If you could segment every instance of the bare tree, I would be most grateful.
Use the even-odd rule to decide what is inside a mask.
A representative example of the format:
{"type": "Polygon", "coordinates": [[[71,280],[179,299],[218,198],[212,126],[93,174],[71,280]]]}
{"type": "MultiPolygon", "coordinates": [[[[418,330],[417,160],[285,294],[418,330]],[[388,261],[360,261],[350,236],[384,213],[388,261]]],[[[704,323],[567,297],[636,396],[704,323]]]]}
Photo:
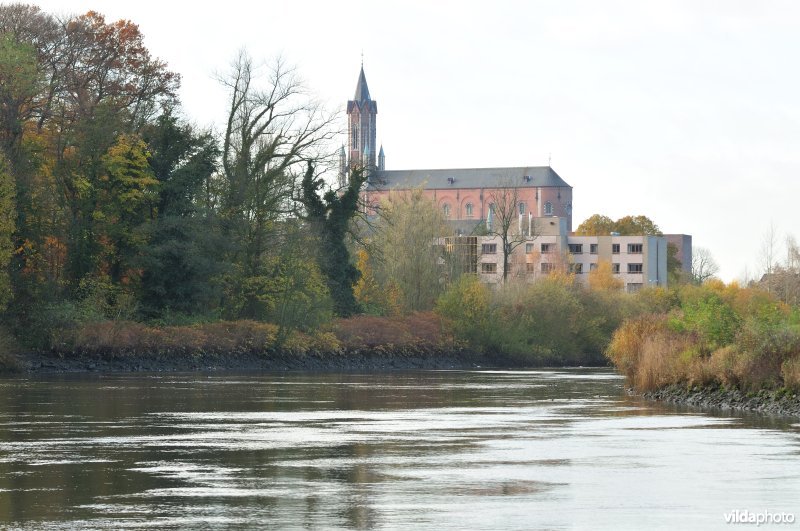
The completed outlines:
{"type": "Polygon", "coordinates": [[[692,252],[692,257],[691,272],[692,278],[695,283],[700,284],[713,277],[719,272],[719,267],[708,248],[702,247],[693,247],[692,252]]]}
{"type": "Polygon", "coordinates": [[[217,78],[229,90],[229,109],[223,141],[222,159],[225,184],[222,200],[223,215],[228,223],[228,229],[238,233],[241,252],[245,254],[245,262],[250,270],[256,269],[261,256],[269,245],[266,232],[277,220],[295,210],[294,199],[298,196],[299,184],[308,162],[324,158],[328,143],[335,135],[333,125],[335,116],[324,111],[322,107],[309,96],[293,68],[287,66],[281,58],[277,58],[268,66],[257,68],[247,52],[242,50],[233,62],[229,74],[217,78]]]}
{"type": "Polygon", "coordinates": [[[767,292],[772,292],[773,275],[777,260],[776,256],[777,248],[777,231],[772,221],[762,238],[760,254],[760,258],[762,273],[762,282],[767,292]]]}
{"type": "Polygon", "coordinates": [[[489,193],[489,213],[487,217],[486,228],[487,234],[498,237],[502,246],[503,260],[503,281],[506,282],[511,268],[510,258],[516,248],[522,244],[536,238],[535,224],[523,222],[519,207],[520,199],[519,187],[505,186],[501,184],[498,188],[489,193]]]}

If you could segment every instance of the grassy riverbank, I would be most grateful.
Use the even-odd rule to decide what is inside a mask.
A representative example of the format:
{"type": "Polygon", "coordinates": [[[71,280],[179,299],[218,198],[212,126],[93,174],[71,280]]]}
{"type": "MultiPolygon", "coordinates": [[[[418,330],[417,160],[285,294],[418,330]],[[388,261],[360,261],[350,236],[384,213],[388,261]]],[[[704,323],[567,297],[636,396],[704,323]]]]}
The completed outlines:
{"type": "Polygon", "coordinates": [[[750,393],[765,390],[785,390],[792,393],[800,390],[800,320],[797,309],[782,303],[767,292],[714,281],[700,286],[686,286],[676,292],[675,304],[669,311],[639,316],[625,321],[615,332],[607,352],[608,357],[627,378],[629,385],[639,392],[649,392],[675,385],[689,388],[730,389],[750,393]]]}
{"type": "Polygon", "coordinates": [[[154,326],[128,321],[108,321],[91,323],[60,330],[53,335],[49,348],[30,351],[22,348],[7,335],[0,363],[5,371],[43,370],[53,372],[90,370],[107,371],[146,370],[253,369],[329,370],[336,369],[446,368],[486,362],[487,357],[470,351],[454,338],[439,316],[430,311],[399,317],[358,316],[336,320],[318,331],[307,333],[296,330],[286,331],[273,324],[250,321],[215,322],[183,326],[154,326]]]}

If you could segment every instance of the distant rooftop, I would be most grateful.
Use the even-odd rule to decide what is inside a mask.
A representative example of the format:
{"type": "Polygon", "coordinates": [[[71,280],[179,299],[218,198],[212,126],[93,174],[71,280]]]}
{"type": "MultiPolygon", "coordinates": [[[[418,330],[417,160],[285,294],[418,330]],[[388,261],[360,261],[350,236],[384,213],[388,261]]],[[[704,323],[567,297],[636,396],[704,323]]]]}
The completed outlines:
{"type": "Polygon", "coordinates": [[[443,189],[452,188],[456,189],[473,188],[509,188],[548,187],[570,187],[551,167],[547,166],[530,167],[481,168],[401,170],[378,171],[370,183],[370,187],[378,189],[407,188],[443,189]]]}

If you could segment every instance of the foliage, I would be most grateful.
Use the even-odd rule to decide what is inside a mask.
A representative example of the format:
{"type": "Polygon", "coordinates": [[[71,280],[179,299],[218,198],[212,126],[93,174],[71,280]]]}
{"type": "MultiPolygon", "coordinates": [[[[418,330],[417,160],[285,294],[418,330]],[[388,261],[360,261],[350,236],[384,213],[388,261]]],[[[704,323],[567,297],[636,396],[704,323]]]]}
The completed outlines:
{"type": "Polygon", "coordinates": [[[14,249],[12,238],[15,231],[15,182],[6,158],[0,153],[0,313],[5,309],[12,296],[11,279],[8,268],[14,249]]]}
{"type": "Polygon", "coordinates": [[[614,221],[607,216],[599,214],[594,214],[582,222],[575,231],[575,235],[586,236],[608,236],[612,231],[624,236],[631,235],[643,235],[660,236],[662,233],[658,227],[654,222],[644,215],[626,216],[614,221]]]}
{"type": "Polygon", "coordinates": [[[376,225],[372,243],[377,255],[376,276],[382,286],[389,286],[389,291],[395,290],[399,296],[399,310],[407,312],[424,311],[432,309],[443,285],[442,276],[443,246],[437,244],[438,239],[446,232],[445,222],[440,210],[433,201],[425,197],[421,188],[407,192],[392,192],[381,204],[379,219],[376,225]]]}
{"type": "Polygon", "coordinates": [[[615,332],[606,353],[609,358],[637,389],[648,390],[675,383],[691,385],[723,385],[749,390],[797,385],[797,361],[800,357],[800,328],[792,319],[792,311],[773,296],[762,291],[711,281],[701,286],[682,286],[679,293],[679,306],[662,306],[659,313],[627,319],[615,332]]]}
{"type": "Polygon", "coordinates": [[[320,243],[319,267],[326,280],[329,292],[333,300],[334,312],[342,318],[359,312],[359,305],[354,296],[353,287],[359,278],[359,272],[350,261],[350,255],[345,241],[351,220],[355,214],[358,206],[358,196],[362,185],[366,179],[366,172],[361,169],[353,169],[347,188],[340,196],[334,190],[328,190],[320,197],[319,192],[324,184],[323,179],[315,176],[313,165],[309,164],[302,182],[302,196],[300,200],[305,208],[305,218],[313,229],[314,233],[319,235],[320,243]]]}

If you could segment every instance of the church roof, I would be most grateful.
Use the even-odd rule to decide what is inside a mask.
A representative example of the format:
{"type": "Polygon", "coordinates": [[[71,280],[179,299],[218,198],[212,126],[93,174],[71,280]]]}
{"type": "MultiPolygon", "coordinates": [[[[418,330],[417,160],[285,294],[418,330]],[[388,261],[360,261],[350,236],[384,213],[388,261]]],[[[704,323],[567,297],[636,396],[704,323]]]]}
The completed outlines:
{"type": "Polygon", "coordinates": [[[363,66],[361,68],[354,98],[354,101],[359,102],[369,100],[371,99],[370,96],[365,76],[363,66]]]}
{"type": "Polygon", "coordinates": [[[371,186],[378,189],[407,188],[443,189],[452,188],[458,189],[475,188],[506,188],[517,187],[521,188],[540,187],[570,187],[551,167],[547,166],[534,167],[477,168],[449,169],[400,170],[378,171],[375,179],[371,179],[371,186]]]}

